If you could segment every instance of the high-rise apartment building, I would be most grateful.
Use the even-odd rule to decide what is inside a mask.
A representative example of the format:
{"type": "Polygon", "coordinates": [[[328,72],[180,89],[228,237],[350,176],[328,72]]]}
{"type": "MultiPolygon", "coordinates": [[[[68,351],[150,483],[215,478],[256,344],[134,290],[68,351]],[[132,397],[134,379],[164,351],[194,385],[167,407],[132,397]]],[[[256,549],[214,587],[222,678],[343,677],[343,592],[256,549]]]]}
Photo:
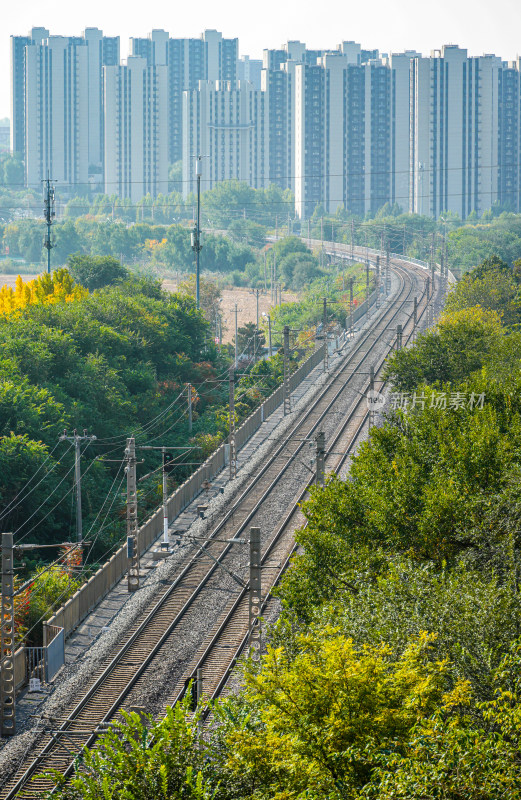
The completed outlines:
{"type": "Polygon", "coordinates": [[[312,66],[317,65],[317,60],[330,50],[308,50],[305,44],[297,40],[291,40],[282,45],[280,49],[265,49],[263,52],[263,69],[278,70],[281,66],[290,61],[305,64],[312,66]]]}
{"type": "Polygon", "coordinates": [[[415,51],[405,51],[404,53],[392,54],[383,62],[391,68],[391,126],[390,130],[391,140],[391,193],[390,202],[396,203],[404,209],[408,209],[409,200],[410,154],[410,82],[411,60],[422,55],[415,51]]]}
{"type": "Polygon", "coordinates": [[[521,153],[521,58],[516,63],[505,63],[499,74],[499,150],[498,154],[499,178],[498,200],[502,208],[511,211],[521,211],[521,167],[520,163],[521,153]]]}
{"type": "Polygon", "coordinates": [[[410,209],[415,212],[437,217],[445,211],[452,211],[464,218],[474,210],[480,215],[497,201],[499,185],[500,78],[502,61],[494,56],[469,58],[466,50],[451,45],[434,52],[430,58],[414,58],[411,62],[411,76],[410,209]]]}
{"type": "Polygon", "coordinates": [[[234,83],[237,79],[238,43],[238,38],[228,39],[224,38],[221,32],[213,30],[205,30],[202,36],[205,44],[206,72],[206,80],[227,81],[234,83]]]}
{"type": "Polygon", "coordinates": [[[195,160],[198,155],[203,155],[201,189],[210,189],[218,182],[226,180],[244,181],[254,188],[264,188],[268,186],[269,141],[268,132],[268,117],[265,93],[257,91],[249,82],[205,81],[200,83],[197,90],[184,92],[183,101],[183,191],[185,196],[196,190],[195,160]]]}
{"type": "Polygon", "coordinates": [[[49,36],[49,30],[42,28],[33,28],[27,37],[11,37],[12,108],[11,113],[11,149],[25,160],[27,184],[35,185],[49,173],[55,179],[67,185],[66,191],[73,192],[76,184],[83,190],[89,181],[99,184],[102,176],[104,116],[103,107],[102,72],[103,64],[119,64],[119,37],[104,37],[102,32],[96,28],[87,29],[81,37],[63,37],[49,36]]]}
{"type": "Polygon", "coordinates": [[[39,44],[49,36],[49,30],[42,28],[33,28],[27,36],[11,36],[11,115],[10,119],[11,131],[11,151],[21,158],[25,158],[25,130],[26,126],[25,109],[26,68],[25,49],[29,44],[39,44]]]}
{"type": "Polygon", "coordinates": [[[77,44],[66,37],[50,36],[40,44],[30,44],[25,47],[25,165],[27,185],[36,189],[48,175],[60,184],[66,192],[86,190],[88,181],[88,56],[86,43],[77,44]]]}
{"type": "Polygon", "coordinates": [[[295,143],[296,139],[295,128],[296,119],[295,88],[295,71],[297,66],[302,65],[315,66],[325,52],[321,50],[308,50],[305,44],[296,40],[287,41],[280,49],[263,50],[262,90],[267,92],[268,101],[270,154],[269,159],[269,180],[284,189],[288,188],[295,191],[295,143]]]}
{"type": "Polygon", "coordinates": [[[84,32],[83,37],[87,45],[88,75],[88,147],[89,171],[90,177],[97,175],[97,181],[101,183],[104,157],[104,113],[103,66],[114,66],[119,64],[119,37],[104,37],[102,31],[96,28],[87,28],[84,32]]]}
{"type": "Polygon", "coordinates": [[[295,184],[295,205],[297,215],[302,218],[310,216],[317,205],[324,202],[324,194],[323,183],[325,159],[325,131],[327,124],[326,116],[327,112],[326,102],[325,77],[323,67],[298,64],[295,70],[295,135],[294,144],[295,184]]]}
{"type": "Polygon", "coordinates": [[[237,60],[237,80],[248,81],[259,91],[261,90],[261,73],[263,68],[263,64],[262,60],[251,59],[249,56],[245,56],[237,60]]]}
{"type": "Polygon", "coordinates": [[[293,173],[293,118],[292,89],[294,77],[291,70],[284,69],[270,70],[263,68],[261,78],[261,90],[265,96],[269,127],[268,131],[269,151],[267,167],[269,183],[276,184],[283,189],[291,188],[293,173]]]}
{"type": "Polygon", "coordinates": [[[358,52],[346,49],[345,53],[337,51],[320,58],[317,66],[297,65],[295,73],[295,203],[298,217],[310,216],[318,203],[322,204],[327,212],[334,213],[340,205],[351,213],[363,215],[368,211],[375,211],[391,199],[391,69],[378,60],[365,64],[358,63],[358,52]]]}
{"type": "Polygon", "coordinates": [[[200,81],[210,80],[235,82],[237,78],[238,39],[225,39],[220,31],[206,30],[199,39],[173,39],[165,30],[153,30],[147,38],[130,38],[130,54],[145,58],[149,66],[159,66],[166,65],[168,69],[168,158],[170,163],[174,163],[182,158],[182,121],[183,91],[196,89],[200,81]]]}
{"type": "Polygon", "coordinates": [[[168,94],[166,65],[148,66],[146,59],[132,55],[124,65],[104,67],[105,138],[104,145],[104,177],[106,194],[116,194],[135,203],[148,194],[153,197],[167,192],[168,180],[167,102],[168,94]]]}

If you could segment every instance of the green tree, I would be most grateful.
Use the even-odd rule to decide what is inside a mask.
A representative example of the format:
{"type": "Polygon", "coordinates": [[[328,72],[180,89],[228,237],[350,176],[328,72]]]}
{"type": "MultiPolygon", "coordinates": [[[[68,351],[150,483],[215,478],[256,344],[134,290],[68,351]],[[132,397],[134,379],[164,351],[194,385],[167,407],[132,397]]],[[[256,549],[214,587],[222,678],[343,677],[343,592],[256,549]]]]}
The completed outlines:
{"type": "Polygon", "coordinates": [[[469,307],[443,314],[435,328],[418,337],[415,347],[397,351],[389,358],[385,373],[397,390],[411,392],[423,382],[430,384],[450,382],[458,383],[466,379],[482,367],[489,356],[500,346],[503,337],[500,318],[497,312],[485,310],[478,307],[469,307]]]}
{"type": "Polygon", "coordinates": [[[183,187],[182,178],[182,160],[181,160],[169,165],[168,176],[168,192],[182,192],[183,187]]]}
{"type": "Polygon", "coordinates": [[[68,257],[67,261],[67,265],[73,279],[90,290],[94,290],[123,281],[128,275],[127,269],[115,258],[111,256],[92,256],[76,253],[68,257]]]}
{"type": "Polygon", "coordinates": [[[448,296],[446,306],[447,310],[457,310],[479,306],[486,309],[496,311],[501,317],[503,324],[511,325],[517,322],[519,317],[517,297],[518,287],[513,275],[510,270],[493,269],[484,271],[475,270],[465,275],[448,296]]]}
{"type": "Polygon", "coordinates": [[[23,162],[19,160],[16,156],[9,156],[4,158],[2,163],[3,169],[3,182],[5,186],[12,186],[21,189],[24,185],[25,178],[23,162]]]}
{"type": "Polygon", "coordinates": [[[26,619],[26,626],[30,632],[31,641],[38,645],[42,643],[43,622],[48,619],[52,612],[74,594],[79,587],[81,583],[74,575],[72,570],[68,572],[60,563],[49,567],[38,568],[30,589],[28,613],[26,619]]]}
{"type": "Polygon", "coordinates": [[[191,716],[188,698],[185,702],[167,710],[166,716],[156,724],[149,717],[144,723],[137,713],[123,713],[123,719],[112,725],[109,731],[100,738],[95,749],[85,751],[76,773],[69,781],[59,773],[50,773],[59,785],[52,796],[61,800],[118,800],[210,800],[214,795],[204,742],[199,748],[197,726],[199,715],[191,716]]]}
{"type": "Polygon", "coordinates": [[[521,749],[521,687],[520,683],[521,647],[517,639],[494,674],[495,698],[473,708],[469,691],[450,692],[444,699],[443,705],[432,718],[423,720],[416,726],[404,751],[381,759],[382,765],[375,773],[375,790],[368,796],[384,800],[423,800],[427,797],[443,800],[493,800],[518,797],[521,793],[520,753],[521,749]]]}
{"type": "MultiPolygon", "coordinates": [[[[219,303],[221,296],[221,291],[216,282],[204,278],[200,278],[199,286],[200,292],[200,307],[207,321],[213,326],[215,322],[216,315],[219,311],[220,306],[219,303]]],[[[186,280],[180,283],[178,287],[179,293],[195,299],[196,295],[196,276],[192,275],[186,280]]]]}
{"type": "Polygon", "coordinates": [[[357,649],[351,641],[330,628],[318,634],[307,633],[299,636],[299,653],[291,659],[283,648],[269,649],[260,673],[247,675],[246,699],[251,709],[250,723],[230,731],[228,738],[228,770],[235,776],[250,780],[258,789],[253,795],[262,798],[298,798],[302,797],[355,798],[371,783],[373,770],[379,765],[381,752],[399,752],[414,726],[431,715],[440,702],[446,682],[447,663],[430,660],[429,650],[433,637],[425,634],[410,643],[398,658],[394,659],[385,645],[357,649]]]}
{"type": "Polygon", "coordinates": [[[237,329],[237,345],[239,354],[243,354],[249,357],[253,357],[255,352],[259,352],[260,348],[264,345],[264,335],[257,333],[256,324],[253,322],[249,322],[237,329]]]}

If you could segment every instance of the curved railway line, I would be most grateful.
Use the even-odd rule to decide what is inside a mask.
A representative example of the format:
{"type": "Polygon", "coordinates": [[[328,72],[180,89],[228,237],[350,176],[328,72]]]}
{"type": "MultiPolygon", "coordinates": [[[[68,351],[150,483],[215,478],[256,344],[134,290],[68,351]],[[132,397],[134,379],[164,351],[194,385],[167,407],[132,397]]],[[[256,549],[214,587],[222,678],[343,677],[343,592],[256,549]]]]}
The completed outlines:
{"type": "Polygon", "coordinates": [[[183,695],[188,681],[202,669],[204,696],[217,698],[246,643],[248,632],[247,566],[241,562],[246,553],[236,541],[253,525],[261,528],[262,566],[262,594],[265,604],[270,591],[284,571],[294,550],[294,532],[304,521],[298,505],[309,488],[309,469],[304,462],[310,437],[324,429],[328,445],[326,470],[339,471],[353,448],[367,419],[366,397],[369,367],[374,367],[376,381],[393,342],[386,339],[393,325],[403,324],[403,342],[413,335],[410,307],[415,294],[418,298],[418,320],[423,314],[430,299],[425,296],[425,270],[406,268],[393,258],[392,268],[400,283],[394,302],[373,313],[373,325],[363,332],[347,357],[337,365],[311,405],[296,419],[281,443],[277,444],[255,476],[250,479],[233,504],[200,547],[196,555],[187,560],[175,580],[156,596],[154,607],[136,620],[104,665],[92,678],[82,697],[74,699],[53,722],[53,730],[43,733],[35,749],[0,790],[0,800],[18,797],[35,798],[52,788],[52,781],[39,775],[51,768],[70,775],[75,759],[82,749],[93,745],[102,726],[116,718],[121,710],[145,703],[156,715],[183,695]],[[207,629],[188,655],[181,656],[197,619],[207,614],[207,629]],[[226,599],[220,608],[215,608],[215,597],[224,595],[226,599]]]}

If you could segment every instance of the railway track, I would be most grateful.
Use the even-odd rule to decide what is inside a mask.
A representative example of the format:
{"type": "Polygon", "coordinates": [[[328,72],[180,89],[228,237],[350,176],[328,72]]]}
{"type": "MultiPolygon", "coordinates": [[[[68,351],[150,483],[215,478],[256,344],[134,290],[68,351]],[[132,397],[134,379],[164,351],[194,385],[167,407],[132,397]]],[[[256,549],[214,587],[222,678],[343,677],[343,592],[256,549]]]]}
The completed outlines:
{"type": "Polygon", "coordinates": [[[37,748],[0,791],[1,800],[17,797],[35,798],[52,788],[52,781],[39,775],[51,768],[70,775],[75,759],[82,749],[93,745],[102,726],[146,696],[151,703],[151,675],[161,676],[169,664],[168,680],[160,683],[175,687],[173,691],[152,695],[157,713],[181,696],[198,666],[203,670],[203,685],[206,696],[218,696],[244,644],[247,633],[248,601],[246,587],[247,566],[240,563],[242,557],[235,542],[253,524],[262,530],[263,597],[267,595],[282,573],[293,549],[293,532],[303,523],[295,504],[304,496],[309,484],[308,467],[302,462],[310,438],[320,429],[325,429],[329,446],[328,471],[339,469],[346,457],[336,458],[337,447],[346,452],[359,435],[365,421],[365,395],[369,365],[374,366],[377,376],[392,343],[381,339],[393,324],[404,324],[404,339],[411,334],[411,315],[407,308],[415,292],[421,295],[419,313],[425,308],[424,275],[420,270],[411,273],[398,264],[392,264],[400,283],[395,303],[373,315],[374,323],[362,336],[347,358],[339,364],[311,406],[297,420],[204,543],[195,556],[186,563],[178,576],[158,597],[152,609],[136,621],[104,667],[95,674],[83,697],[69,706],[51,724],[40,740],[37,748]],[[176,661],[176,654],[186,652],[186,642],[197,620],[206,614],[208,618],[207,629],[201,638],[205,643],[197,653],[197,646],[176,661]],[[218,592],[230,598],[223,604],[215,603],[218,592]],[[338,413],[342,418],[339,424],[334,421],[338,413]]]}
{"type": "MultiPolygon", "coordinates": [[[[210,702],[207,708],[206,716],[213,702],[223,693],[232,671],[247,647],[249,636],[249,587],[245,587],[237,598],[231,601],[208,641],[204,642],[192,663],[179,682],[167,705],[172,705],[182,699],[190,682],[195,682],[198,675],[202,682],[201,689],[206,700],[210,702]]],[[[294,532],[307,523],[300,506],[307,496],[309,488],[314,483],[312,479],[295,500],[295,504],[281,522],[276,534],[262,555],[261,605],[262,613],[266,612],[271,600],[271,591],[277,585],[298,548],[294,541],[294,532]]],[[[338,473],[352,454],[369,417],[365,392],[359,396],[351,411],[335,432],[326,452],[326,473],[338,473]]],[[[386,359],[385,355],[374,368],[375,381],[374,388],[379,392],[386,384],[380,379],[386,359]]],[[[413,337],[414,331],[410,320],[403,330],[403,341],[406,345],[413,337]]],[[[420,321],[427,305],[423,303],[418,306],[418,321],[420,321]]],[[[370,385],[367,380],[366,391],[370,385]]]]}

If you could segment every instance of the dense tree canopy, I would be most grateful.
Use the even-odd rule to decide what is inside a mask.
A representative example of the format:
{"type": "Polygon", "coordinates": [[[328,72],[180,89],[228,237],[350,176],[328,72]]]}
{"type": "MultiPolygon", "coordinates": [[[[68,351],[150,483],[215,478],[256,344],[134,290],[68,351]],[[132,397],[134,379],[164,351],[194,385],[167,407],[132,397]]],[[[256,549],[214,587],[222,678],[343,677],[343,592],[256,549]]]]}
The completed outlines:
{"type": "Polygon", "coordinates": [[[90,290],[94,290],[120,282],[124,280],[128,277],[128,272],[115,257],[107,256],[92,256],[76,253],[68,257],[67,262],[68,269],[73,279],[78,283],[90,290]]]}

